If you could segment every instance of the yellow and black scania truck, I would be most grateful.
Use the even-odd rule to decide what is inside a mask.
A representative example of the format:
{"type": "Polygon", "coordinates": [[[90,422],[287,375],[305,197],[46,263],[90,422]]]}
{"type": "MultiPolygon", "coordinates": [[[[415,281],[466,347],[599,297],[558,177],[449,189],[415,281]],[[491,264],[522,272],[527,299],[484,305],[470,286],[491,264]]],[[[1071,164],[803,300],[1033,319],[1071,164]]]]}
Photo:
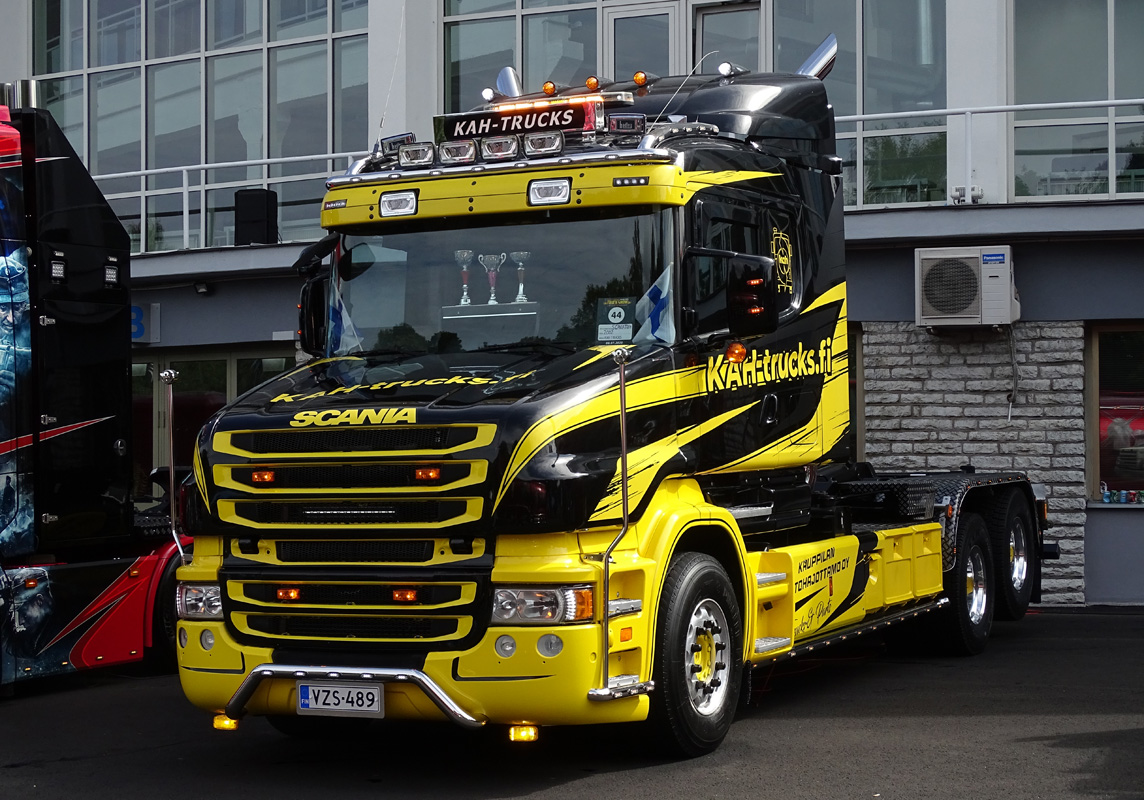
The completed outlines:
{"type": "Polygon", "coordinates": [[[994,619],[1019,619],[1038,598],[1047,516],[1043,491],[1018,473],[881,474],[851,459],[842,199],[832,113],[821,78],[832,57],[824,49],[798,74],[752,74],[726,63],[720,75],[604,82],[524,94],[510,70],[478,110],[436,118],[433,141],[390,137],[328,185],[320,219],[329,236],[302,253],[301,342],[311,361],[250,391],[213,417],[199,435],[185,522],[195,538],[194,559],[178,573],[180,677],[187,697],[229,729],[245,716],[264,716],[284,732],[304,735],[417,718],[507,727],[514,739],[535,739],[541,726],[644,722],[677,754],[700,755],[719,746],[748,690],[751,670],[893,622],[909,620],[965,654],[982,650],[994,619]]]}

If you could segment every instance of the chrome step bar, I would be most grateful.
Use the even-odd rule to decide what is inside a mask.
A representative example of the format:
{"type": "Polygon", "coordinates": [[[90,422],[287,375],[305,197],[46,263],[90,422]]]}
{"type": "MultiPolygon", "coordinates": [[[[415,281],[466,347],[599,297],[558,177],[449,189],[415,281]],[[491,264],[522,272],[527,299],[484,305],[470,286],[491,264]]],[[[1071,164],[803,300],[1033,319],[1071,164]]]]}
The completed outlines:
{"type": "Polygon", "coordinates": [[[468,728],[481,728],[486,722],[470,715],[445,693],[430,677],[420,670],[411,669],[340,667],[322,667],[276,664],[261,664],[253,669],[240,686],[225,707],[226,716],[235,720],[241,719],[246,713],[246,705],[264,680],[280,679],[299,680],[314,680],[369,683],[409,683],[419,687],[451,721],[468,728]]]}

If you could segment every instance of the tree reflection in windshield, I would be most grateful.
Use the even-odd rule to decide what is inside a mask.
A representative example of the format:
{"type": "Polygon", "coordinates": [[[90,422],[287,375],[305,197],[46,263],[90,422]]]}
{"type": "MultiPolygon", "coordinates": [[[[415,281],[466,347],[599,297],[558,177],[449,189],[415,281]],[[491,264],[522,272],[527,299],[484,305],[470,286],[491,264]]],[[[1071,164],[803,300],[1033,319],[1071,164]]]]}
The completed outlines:
{"type": "Polygon", "coordinates": [[[465,219],[463,227],[442,228],[443,224],[458,225],[455,219],[385,225],[386,235],[346,237],[335,290],[331,292],[330,350],[335,354],[380,350],[416,353],[471,352],[500,345],[526,346],[560,342],[578,347],[634,340],[647,325],[648,291],[659,284],[654,296],[664,308],[663,295],[669,291],[674,244],[673,217],[671,209],[626,207],[562,212],[559,222],[552,221],[552,212],[465,219]],[[635,311],[644,308],[642,320],[635,311]]]}

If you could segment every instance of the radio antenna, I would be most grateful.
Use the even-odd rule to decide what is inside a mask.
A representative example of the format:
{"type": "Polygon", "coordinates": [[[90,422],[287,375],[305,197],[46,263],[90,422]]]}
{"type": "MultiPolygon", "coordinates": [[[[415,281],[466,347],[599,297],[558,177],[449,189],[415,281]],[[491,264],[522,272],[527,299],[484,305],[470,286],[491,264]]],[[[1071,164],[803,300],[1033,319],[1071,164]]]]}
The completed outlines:
{"type": "Polygon", "coordinates": [[[671,103],[683,87],[687,80],[694,75],[706,58],[719,52],[720,51],[711,51],[701,57],[695,64],[691,70],[686,76],[666,103],[658,116],[662,117],[665,110],[669,107],[671,103]]]}
{"type": "Polygon", "coordinates": [[[394,58],[394,65],[391,73],[389,85],[383,107],[383,111],[379,125],[379,131],[378,142],[382,138],[381,134],[384,128],[384,122],[387,114],[389,101],[391,97],[404,37],[405,15],[405,5],[402,3],[401,15],[399,25],[399,39],[394,58]]]}

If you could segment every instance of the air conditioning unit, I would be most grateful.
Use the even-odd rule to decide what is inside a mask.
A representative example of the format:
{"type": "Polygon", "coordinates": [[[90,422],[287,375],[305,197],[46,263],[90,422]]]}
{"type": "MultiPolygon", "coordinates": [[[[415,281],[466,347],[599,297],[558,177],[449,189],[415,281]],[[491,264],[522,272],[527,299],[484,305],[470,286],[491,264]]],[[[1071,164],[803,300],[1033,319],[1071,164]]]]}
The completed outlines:
{"type": "Polygon", "coordinates": [[[928,327],[1007,325],[1020,319],[1020,305],[1013,278],[1011,247],[1007,246],[988,247],[922,248],[915,250],[915,297],[916,325],[928,327]]]}

